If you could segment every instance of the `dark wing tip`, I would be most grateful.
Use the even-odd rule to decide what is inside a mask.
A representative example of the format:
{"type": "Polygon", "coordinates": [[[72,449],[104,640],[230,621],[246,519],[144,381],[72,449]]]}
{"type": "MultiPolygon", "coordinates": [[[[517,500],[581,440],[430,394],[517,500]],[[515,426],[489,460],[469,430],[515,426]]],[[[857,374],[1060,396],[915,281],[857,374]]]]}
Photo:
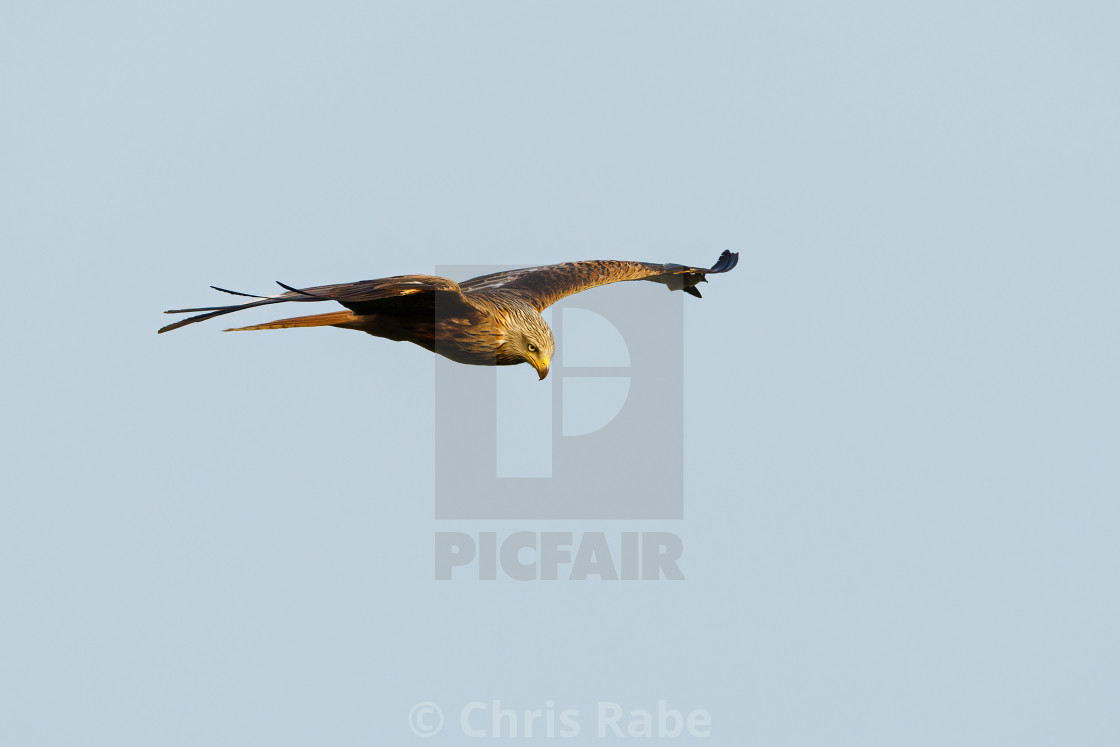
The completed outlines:
{"type": "Polygon", "coordinates": [[[711,273],[721,273],[729,271],[737,265],[739,256],[738,252],[732,252],[729,250],[724,250],[721,254],[717,261],[708,272],[711,273]]]}
{"type": "Polygon", "coordinates": [[[226,289],[212,285],[211,288],[218,291],[229,294],[234,295],[252,298],[262,299],[268,297],[252,294],[244,293],[226,289]]]}
{"type": "Polygon", "coordinates": [[[158,330],[156,334],[162,334],[189,324],[196,320],[198,317],[193,317],[181,321],[166,325],[158,330]]]}
{"type": "Polygon", "coordinates": [[[698,289],[694,286],[690,286],[692,287],[687,287],[682,290],[688,294],[698,298],[702,298],[702,296],[698,289]]]}
{"type": "Polygon", "coordinates": [[[298,289],[276,280],[277,285],[290,292],[319,300],[329,300],[327,298],[313,294],[303,290],[298,289]]]}
{"type": "Polygon", "coordinates": [[[217,306],[215,307],[205,307],[181,309],[169,310],[164,311],[165,314],[174,314],[189,313],[213,311],[230,308],[230,306],[217,306]]]}

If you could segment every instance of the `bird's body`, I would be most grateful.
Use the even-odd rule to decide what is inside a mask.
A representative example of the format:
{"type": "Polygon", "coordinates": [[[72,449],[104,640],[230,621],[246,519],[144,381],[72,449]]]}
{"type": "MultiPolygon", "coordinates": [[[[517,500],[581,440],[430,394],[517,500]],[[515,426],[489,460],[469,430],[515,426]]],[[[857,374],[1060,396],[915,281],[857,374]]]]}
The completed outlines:
{"type": "MultiPolygon", "coordinates": [[[[301,289],[283,286],[288,292],[270,297],[250,296],[258,300],[231,306],[173,310],[166,313],[206,312],[159,329],[161,333],[192,323],[248,308],[285,302],[337,301],[348,310],[285,319],[231,330],[236,331],[326,326],[357,330],[386,339],[411,342],[459,363],[478,365],[511,365],[528,361],[544,379],[555,347],[551,331],[539,312],[563,297],[597,285],[628,280],[651,280],[700,297],[694,285],[705,280],[705,274],[726,272],[735,266],[739,255],[726,251],[711,269],[610,260],[575,262],[495,273],[459,283],[435,276],[411,275],[301,289]]],[[[223,291],[244,296],[249,294],[223,291]]]]}

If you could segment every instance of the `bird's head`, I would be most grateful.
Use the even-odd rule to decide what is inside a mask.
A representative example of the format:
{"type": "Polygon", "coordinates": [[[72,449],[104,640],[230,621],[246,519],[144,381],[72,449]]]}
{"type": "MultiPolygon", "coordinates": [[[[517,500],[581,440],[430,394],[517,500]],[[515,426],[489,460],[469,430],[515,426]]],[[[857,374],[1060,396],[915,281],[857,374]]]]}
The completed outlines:
{"type": "Polygon", "coordinates": [[[548,374],[550,362],[554,352],[554,339],[550,328],[538,313],[527,317],[518,330],[514,342],[515,348],[525,362],[533,366],[542,381],[548,374]]]}

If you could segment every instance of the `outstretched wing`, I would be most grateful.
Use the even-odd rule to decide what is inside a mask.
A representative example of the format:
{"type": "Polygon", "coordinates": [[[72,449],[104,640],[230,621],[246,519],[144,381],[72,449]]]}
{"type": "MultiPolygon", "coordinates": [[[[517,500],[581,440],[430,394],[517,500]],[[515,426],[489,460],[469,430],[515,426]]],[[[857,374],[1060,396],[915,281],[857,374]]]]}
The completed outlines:
{"type": "Polygon", "coordinates": [[[511,295],[529,303],[540,311],[564,297],[597,286],[621,281],[646,280],[663,283],[671,290],[683,290],[691,295],[701,297],[695,286],[700,282],[706,282],[705,275],[727,272],[737,265],[738,254],[725,250],[712,268],[699,268],[680,265],[608,260],[590,260],[535,267],[489,274],[460,283],[463,292],[468,298],[472,294],[511,295]]]}
{"type": "Polygon", "coordinates": [[[407,275],[387,278],[298,289],[279,283],[287,292],[273,296],[259,296],[213,287],[217,290],[235,295],[251,297],[258,300],[236,305],[170,310],[164,313],[206,312],[163,327],[159,333],[173,330],[186,325],[249,308],[287,302],[304,302],[335,301],[358,314],[364,314],[379,310],[422,313],[433,308],[438,294],[441,303],[447,302],[467,304],[457,283],[446,278],[422,275],[407,275]]]}

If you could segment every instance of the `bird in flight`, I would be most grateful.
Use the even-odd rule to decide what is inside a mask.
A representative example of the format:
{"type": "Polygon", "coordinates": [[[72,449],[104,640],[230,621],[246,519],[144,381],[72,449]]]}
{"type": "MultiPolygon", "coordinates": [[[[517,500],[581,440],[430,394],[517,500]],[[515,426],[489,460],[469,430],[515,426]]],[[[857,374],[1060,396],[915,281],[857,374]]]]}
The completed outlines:
{"type": "Polygon", "coordinates": [[[330,326],[356,330],[387,339],[412,342],[459,363],[479,365],[510,365],[528,362],[544,380],[555,348],[552,332],[539,313],[563,297],[597,286],[621,281],[650,280],[701,298],[696,284],[706,281],[706,275],[726,272],[737,266],[738,254],[725,250],[711,268],[627,261],[601,260],[571,262],[487,274],[459,283],[437,276],[409,275],[300,289],[278,283],[286,292],[273,296],[259,296],[213,287],[217,291],[257,299],[242,304],[166,311],[170,314],[204,312],[158,329],[159,333],[248,308],[288,302],[337,301],[346,310],[290,318],[228,330],[239,331],[330,326]]]}

